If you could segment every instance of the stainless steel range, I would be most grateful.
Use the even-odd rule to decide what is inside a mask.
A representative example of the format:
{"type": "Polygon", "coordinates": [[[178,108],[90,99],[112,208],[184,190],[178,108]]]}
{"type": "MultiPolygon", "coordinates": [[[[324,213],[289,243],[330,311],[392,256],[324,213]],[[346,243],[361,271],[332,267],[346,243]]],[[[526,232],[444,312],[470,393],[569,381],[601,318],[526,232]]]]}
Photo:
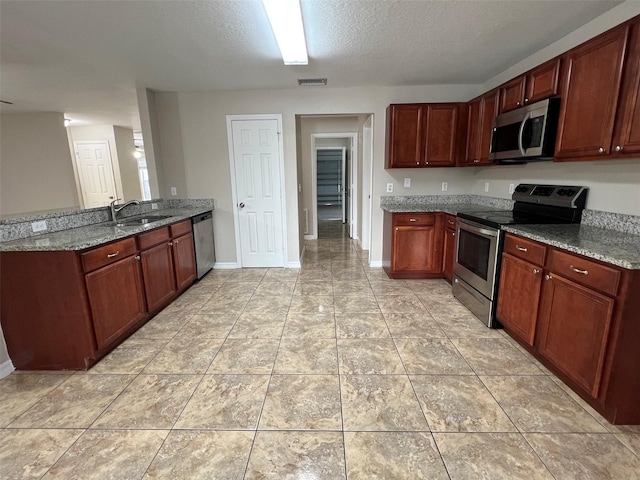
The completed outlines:
{"type": "Polygon", "coordinates": [[[490,328],[501,327],[495,318],[504,232],[500,227],[504,225],[538,224],[579,223],[585,205],[588,189],[580,186],[571,186],[519,184],[511,197],[515,202],[513,210],[501,211],[497,210],[471,213],[458,213],[457,232],[457,243],[453,271],[453,295],[490,328]]]}

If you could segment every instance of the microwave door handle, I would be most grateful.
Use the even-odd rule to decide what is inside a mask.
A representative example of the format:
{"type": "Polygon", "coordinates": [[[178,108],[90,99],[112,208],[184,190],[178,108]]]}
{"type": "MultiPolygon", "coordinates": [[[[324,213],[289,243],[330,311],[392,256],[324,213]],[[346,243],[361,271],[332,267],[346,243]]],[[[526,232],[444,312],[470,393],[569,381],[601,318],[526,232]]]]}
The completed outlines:
{"type": "Polygon", "coordinates": [[[525,116],[520,125],[518,137],[518,147],[520,152],[523,157],[526,156],[526,152],[524,147],[523,144],[523,136],[525,127],[527,122],[530,120],[531,116],[531,112],[528,112],[525,116]]]}

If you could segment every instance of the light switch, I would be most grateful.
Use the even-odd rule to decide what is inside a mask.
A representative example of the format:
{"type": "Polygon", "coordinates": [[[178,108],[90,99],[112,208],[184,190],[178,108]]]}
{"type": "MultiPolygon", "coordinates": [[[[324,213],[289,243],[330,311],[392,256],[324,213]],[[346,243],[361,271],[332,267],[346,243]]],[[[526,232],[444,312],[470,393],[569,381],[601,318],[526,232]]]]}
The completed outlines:
{"type": "Polygon", "coordinates": [[[446,192],[448,189],[448,182],[442,182],[441,190],[444,192],[446,192]]]}
{"type": "Polygon", "coordinates": [[[484,187],[484,192],[489,192],[489,182],[485,182],[484,187]]]}
{"type": "Polygon", "coordinates": [[[387,183],[386,188],[386,192],[388,193],[392,193],[393,191],[393,183],[387,183]]]}
{"type": "Polygon", "coordinates": [[[515,190],[515,184],[509,184],[509,188],[508,192],[509,194],[513,194],[515,190]]]}
{"type": "Polygon", "coordinates": [[[177,188],[175,187],[171,187],[171,194],[172,196],[176,196],[177,194],[177,188]]]}
{"type": "Polygon", "coordinates": [[[404,178],[404,188],[410,188],[411,184],[411,178],[404,178]]]}

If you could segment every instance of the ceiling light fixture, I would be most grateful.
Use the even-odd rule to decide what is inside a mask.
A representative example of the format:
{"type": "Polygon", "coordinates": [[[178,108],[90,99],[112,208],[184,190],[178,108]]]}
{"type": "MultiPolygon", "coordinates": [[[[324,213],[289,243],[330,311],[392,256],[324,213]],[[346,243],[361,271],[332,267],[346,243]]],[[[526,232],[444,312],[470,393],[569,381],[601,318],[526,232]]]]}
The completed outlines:
{"type": "Polygon", "coordinates": [[[300,0],[262,0],[285,65],[308,65],[308,57],[300,4],[300,0]]]}

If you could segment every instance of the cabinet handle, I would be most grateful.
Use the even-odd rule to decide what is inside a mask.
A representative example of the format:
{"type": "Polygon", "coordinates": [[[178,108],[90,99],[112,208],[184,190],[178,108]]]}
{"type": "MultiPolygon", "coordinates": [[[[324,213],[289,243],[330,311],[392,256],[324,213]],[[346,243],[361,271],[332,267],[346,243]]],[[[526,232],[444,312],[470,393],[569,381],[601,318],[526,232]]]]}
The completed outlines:
{"type": "Polygon", "coordinates": [[[528,103],[529,101],[528,97],[527,99],[526,97],[524,100],[524,103],[528,103]]]}
{"type": "Polygon", "coordinates": [[[176,246],[179,242],[179,240],[176,240],[173,242],[176,246]]]}
{"type": "Polygon", "coordinates": [[[118,254],[119,256],[119,251],[114,252],[116,253],[107,254],[107,258],[112,258],[117,256],[118,254]]]}
{"type": "Polygon", "coordinates": [[[605,149],[602,147],[601,146],[598,150],[598,154],[599,153],[601,154],[605,152],[605,149]]]}
{"type": "Polygon", "coordinates": [[[137,260],[141,260],[141,256],[140,255],[136,255],[135,258],[137,260]]]}
{"type": "Polygon", "coordinates": [[[480,160],[476,159],[472,161],[475,163],[476,163],[476,164],[480,162],[480,160]]]}
{"type": "Polygon", "coordinates": [[[425,162],[425,165],[429,165],[429,162],[425,162]]]}
{"type": "Polygon", "coordinates": [[[622,151],[623,149],[623,147],[619,145],[618,144],[615,148],[615,151],[618,152],[622,151]]]}
{"type": "Polygon", "coordinates": [[[413,218],[410,218],[409,221],[412,222],[417,222],[417,219],[413,218]]]}
{"type": "Polygon", "coordinates": [[[589,274],[588,270],[582,270],[577,268],[572,265],[570,265],[570,269],[575,272],[580,274],[587,275],[589,274]]]}
{"type": "Polygon", "coordinates": [[[395,230],[398,231],[399,231],[399,227],[396,227],[395,230]]]}
{"type": "Polygon", "coordinates": [[[551,280],[553,278],[550,274],[546,274],[548,275],[545,275],[545,280],[551,280]]]}
{"type": "Polygon", "coordinates": [[[419,162],[416,162],[416,165],[419,165],[419,162]]]}
{"type": "Polygon", "coordinates": [[[536,275],[540,273],[540,270],[535,268],[533,270],[533,274],[536,275]]]}
{"type": "Polygon", "coordinates": [[[169,242],[168,244],[169,246],[173,246],[173,242],[169,242]]]}
{"type": "Polygon", "coordinates": [[[456,234],[455,231],[454,233],[453,231],[452,236],[454,236],[455,238],[456,234]]]}
{"type": "Polygon", "coordinates": [[[520,106],[521,104],[520,100],[519,102],[518,100],[516,103],[517,106],[520,106]]]}
{"type": "Polygon", "coordinates": [[[453,225],[455,224],[455,222],[450,220],[447,220],[448,224],[453,225]]]}
{"type": "Polygon", "coordinates": [[[516,249],[518,249],[518,250],[523,252],[527,252],[528,250],[527,248],[521,247],[520,246],[516,244],[516,249]]]}

